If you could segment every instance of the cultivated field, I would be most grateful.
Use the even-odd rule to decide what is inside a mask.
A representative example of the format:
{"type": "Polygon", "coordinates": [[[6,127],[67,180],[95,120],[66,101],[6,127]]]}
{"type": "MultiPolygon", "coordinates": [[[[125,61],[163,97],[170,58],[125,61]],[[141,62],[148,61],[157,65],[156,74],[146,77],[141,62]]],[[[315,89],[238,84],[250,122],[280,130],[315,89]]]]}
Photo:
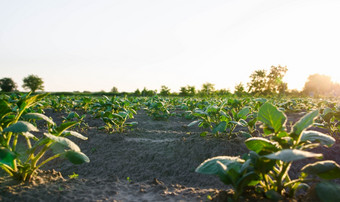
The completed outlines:
{"type": "Polygon", "coordinates": [[[289,200],[329,200],[327,193],[332,193],[332,200],[336,199],[340,169],[338,165],[340,148],[337,140],[339,135],[339,106],[336,100],[289,99],[239,98],[124,97],[58,96],[45,95],[9,96],[2,95],[1,108],[1,146],[0,164],[2,168],[0,183],[0,201],[157,201],[204,201],[211,200],[220,201],[229,199],[238,200],[265,200],[283,198],[289,200]],[[216,156],[224,156],[207,161],[205,160],[216,156]]]}

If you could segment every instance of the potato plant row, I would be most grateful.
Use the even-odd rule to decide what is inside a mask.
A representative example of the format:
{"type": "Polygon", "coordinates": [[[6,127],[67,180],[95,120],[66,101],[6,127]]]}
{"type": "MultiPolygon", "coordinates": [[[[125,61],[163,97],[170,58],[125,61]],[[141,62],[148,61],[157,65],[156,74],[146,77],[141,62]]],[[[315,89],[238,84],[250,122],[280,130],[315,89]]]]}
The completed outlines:
{"type": "Polygon", "coordinates": [[[89,127],[86,118],[102,120],[102,125],[97,129],[112,133],[121,133],[138,124],[131,119],[142,109],[155,121],[164,121],[173,116],[178,116],[190,120],[188,127],[198,127],[202,128],[200,136],[227,136],[229,139],[240,135],[245,138],[245,144],[250,152],[240,157],[220,156],[204,161],[195,171],[199,173],[217,175],[225,184],[232,185],[235,191],[234,200],[239,200],[246,189],[250,186],[256,187],[257,191],[263,193],[268,199],[279,200],[283,197],[294,198],[298,189],[308,189],[311,183],[315,184],[318,196],[326,195],[334,198],[319,198],[326,201],[339,199],[340,186],[328,181],[340,177],[340,167],[335,161],[319,161],[313,164],[307,164],[302,170],[300,177],[292,180],[289,175],[289,169],[294,161],[309,158],[321,158],[323,155],[308,151],[319,146],[331,147],[339,136],[340,126],[340,106],[336,100],[318,100],[307,98],[291,98],[215,97],[211,98],[181,97],[147,97],[67,96],[60,96],[44,94],[33,95],[29,94],[0,94],[0,167],[13,178],[24,181],[28,180],[35,175],[37,169],[55,158],[64,158],[75,164],[89,163],[90,159],[81,150],[78,146],[66,137],[74,136],[83,140],[88,138],[73,130],[82,131],[89,127]],[[51,109],[56,112],[63,112],[67,114],[59,125],[43,113],[47,109],[51,109]],[[287,131],[287,114],[305,112],[304,117],[291,126],[291,130],[287,131]],[[311,130],[306,130],[312,126],[326,129],[327,134],[311,130]],[[44,120],[47,129],[38,128],[35,120],[44,120]],[[25,149],[16,147],[19,141],[25,143],[25,149]],[[53,155],[44,158],[45,152],[53,150],[53,155]],[[42,137],[35,136],[36,131],[44,131],[42,137]]]}

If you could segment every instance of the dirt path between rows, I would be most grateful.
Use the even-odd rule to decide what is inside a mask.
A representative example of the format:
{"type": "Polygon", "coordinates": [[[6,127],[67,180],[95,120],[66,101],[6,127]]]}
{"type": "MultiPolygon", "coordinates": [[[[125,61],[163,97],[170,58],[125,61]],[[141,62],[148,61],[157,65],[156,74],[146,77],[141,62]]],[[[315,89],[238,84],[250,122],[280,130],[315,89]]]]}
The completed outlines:
{"type": "MultiPolygon", "coordinates": [[[[45,166],[39,176],[33,180],[33,183],[16,185],[8,178],[0,178],[0,201],[125,201],[207,201],[207,197],[216,195],[221,191],[229,188],[219,181],[217,177],[199,174],[194,172],[195,168],[206,159],[212,157],[220,155],[238,156],[248,152],[241,137],[228,140],[224,137],[219,138],[213,137],[202,138],[199,134],[203,131],[198,128],[188,128],[187,124],[192,121],[179,117],[171,117],[166,121],[154,121],[140,110],[134,119],[139,122],[136,128],[121,134],[108,134],[102,131],[98,131],[97,127],[103,125],[100,120],[87,119],[90,129],[81,133],[89,138],[86,142],[73,139],[91,160],[89,164],[74,165],[66,160],[58,159],[45,166]],[[80,176],[76,179],[70,179],[68,176],[74,173],[80,176]]],[[[57,123],[61,121],[61,113],[47,112],[57,123]]],[[[329,158],[336,158],[339,149],[337,148],[329,158]]]]}

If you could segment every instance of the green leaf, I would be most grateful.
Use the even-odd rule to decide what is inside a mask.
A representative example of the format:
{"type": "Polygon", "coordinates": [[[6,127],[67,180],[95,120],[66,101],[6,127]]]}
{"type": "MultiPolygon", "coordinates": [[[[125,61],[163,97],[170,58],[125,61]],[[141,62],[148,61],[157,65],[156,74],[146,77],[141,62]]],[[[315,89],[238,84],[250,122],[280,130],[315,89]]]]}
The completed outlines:
{"type": "Polygon", "coordinates": [[[318,115],[319,114],[319,110],[315,110],[307,114],[301,118],[298,122],[294,124],[293,129],[291,134],[292,136],[295,140],[299,137],[303,130],[307,129],[310,125],[311,126],[318,115]]]}
{"type": "Polygon", "coordinates": [[[26,97],[20,100],[19,101],[17,104],[19,107],[21,111],[34,105],[38,103],[37,102],[48,95],[48,93],[43,93],[45,94],[38,94],[30,97],[26,97]]]}
{"type": "Polygon", "coordinates": [[[44,133],[45,136],[50,139],[57,143],[58,143],[62,145],[69,148],[74,151],[80,151],[80,149],[75,143],[68,139],[67,138],[53,135],[52,134],[44,133]]]}
{"type": "Polygon", "coordinates": [[[23,118],[30,119],[39,119],[37,120],[41,119],[44,120],[49,123],[54,125],[55,124],[50,118],[43,114],[39,113],[28,113],[24,115],[23,118]]]}
{"type": "Polygon", "coordinates": [[[267,128],[272,129],[274,133],[278,133],[282,129],[286,122],[287,117],[286,116],[282,111],[278,110],[278,108],[271,104],[267,102],[264,104],[263,104],[259,110],[258,115],[258,121],[260,121],[264,123],[267,128]]]}
{"type": "Polygon", "coordinates": [[[90,159],[83,153],[79,151],[73,151],[71,150],[64,153],[65,156],[71,163],[76,164],[89,163],[90,161],[90,159]]]}
{"type": "Polygon", "coordinates": [[[205,137],[208,133],[209,132],[205,131],[201,133],[200,134],[201,137],[205,137]]]}
{"type": "Polygon", "coordinates": [[[279,193],[272,189],[273,190],[267,190],[269,191],[265,192],[265,196],[269,199],[273,201],[277,201],[282,200],[282,197],[279,193]]]}
{"type": "Polygon", "coordinates": [[[329,180],[340,178],[340,167],[335,161],[327,160],[325,161],[321,161],[311,164],[309,164],[303,167],[301,171],[311,175],[316,175],[324,179],[329,180]]]}
{"type": "Polygon", "coordinates": [[[58,135],[62,134],[64,131],[73,126],[79,123],[80,122],[74,121],[70,122],[65,122],[61,124],[56,129],[58,135]]]}
{"type": "Polygon", "coordinates": [[[267,155],[263,156],[270,159],[280,160],[285,162],[289,162],[303,159],[308,158],[320,158],[324,156],[322,154],[318,154],[306,151],[299,150],[295,149],[285,149],[283,150],[282,150],[272,154],[267,155]]]}
{"type": "Polygon", "coordinates": [[[256,171],[262,173],[267,173],[271,170],[273,169],[276,164],[276,160],[272,160],[272,159],[265,158],[261,156],[255,152],[254,151],[250,151],[249,154],[249,156],[251,160],[252,164],[253,164],[256,171]]]}
{"type": "Polygon", "coordinates": [[[244,160],[238,157],[224,156],[218,156],[206,160],[199,165],[196,169],[195,172],[205,174],[211,174],[218,175],[220,172],[220,167],[216,164],[218,164],[217,161],[218,161],[227,167],[225,168],[227,169],[229,164],[237,162],[239,163],[243,163],[244,161],[244,160]]]}
{"type": "Polygon", "coordinates": [[[1,99],[0,100],[0,119],[6,115],[7,114],[11,112],[12,111],[9,105],[5,100],[1,99]]]}
{"type": "Polygon", "coordinates": [[[259,179],[259,176],[253,171],[251,172],[250,172],[242,176],[237,182],[236,189],[238,194],[241,194],[244,188],[245,187],[247,186],[252,182],[259,179]]]}
{"type": "Polygon", "coordinates": [[[0,165],[3,164],[10,166],[12,168],[14,168],[13,162],[16,157],[16,156],[13,152],[8,149],[4,147],[0,147],[0,165]]]}
{"type": "Polygon", "coordinates": [[[246,140],[245,143],[248,149],[253,151],[257,153],[258,153],[263,150],[270,151],[274,152],[278,150],[278,144],[267,139],[260,137],[253,137],[246,140]]]}
{"type": "Polygon", "coordinates": [[[35,126],[28,122],[24,121],[18,121],[18,122],[11,125],[3,130],[3,132],[9,132],[18,133],[32,131],[39,131],[35,126]]]}
{"type": "Polygon", "coordinates": [[[313,142],[319,142],[323,145],[327,145],[328,147],[332,146],[335,142],[335,139],[332,137],[326,134],[320,133],[322,132],[314,131],[303,131],[300,140],[300,142],[304,142],[308,141],[313,142]]]}
{"type": "Polygon", "coordinates": [[[223,121],[221,122],[215,127],[214,128],[212,132],[212,133],[223,132],[226,130],[227,126],[227,122],[223,121]]]}
{"type": "Polygon", "coordinates": [[[337,184],[329,182],[321,182],[316,185],[316,192],[319,199],[323,202],[336,202],[340,201],[340,186],[337,184]]]}
{"type": "Polygon", "coordinates": [[[138,125],[138,122],[126,122],[126,125],[129,126],[134,126],[138,125]]]}
{"type": "Polygon", "coordinates": [[[87,140],[88,138],[77,132],[73,131],[67,131],[67,130],[62,133],[65,137],[66,136],[70,135],[78,138],[83,140],[87,140]]]}
{"type": "Polygon", "coordinates": [[[201,122],[201,120],[196,120],[187,125],[189,127],[190,127],[197,124],[201,122]]]}
{"type": "Polygon", "coordinates": [[[239,119],[246,119],[246,117],[249,113],[250,112],[250,108],[248,107],[244,107],[243,109],[238,112],[237,117],[239,119]]]}

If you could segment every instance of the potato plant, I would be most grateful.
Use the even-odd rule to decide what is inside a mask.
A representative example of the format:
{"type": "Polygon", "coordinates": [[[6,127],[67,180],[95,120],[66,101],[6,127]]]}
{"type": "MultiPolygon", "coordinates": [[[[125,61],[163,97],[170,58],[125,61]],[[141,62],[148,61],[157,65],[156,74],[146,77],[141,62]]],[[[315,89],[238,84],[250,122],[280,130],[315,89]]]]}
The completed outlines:
{"type": "Polygon", "coordinates": [[[340,201],[339,195],[340,187],[336,186],[329,190],[326,188],[334,185],[328,181],[340,177],[340,166],[333,161],[320,161],[305,165],[301,170],[300,176],[296,179],[290,179],[289,171],[293,162],[299,160],[309,158],[322,158],[322,154],[314,153],[307,150],[322,146],[330,147],[335,143],[335,139],[329,135],[316,131],[306,129],[313,125],[314,121],[319,114],[319,110],[315,110],[307,114],[294,124],[290,132],[285,129],[287,119],[286,115],[275,106],[267,102],[260,107],[258,114],[258,121],[263,122],[263,137],[253,137],[246,140],[245,143],[250,152],[242,157],[236,156],[220,156],[205,160],[203,163],[196,168],[196,172],[206,174],[211,174],[216,175],[226,184],[232,185],[235,192],[234,199],[239,199],[246,187],[255,186],[257,190],[264,193],[267,198],[275,200],[279,200],[282,196],[290,198],[294,197],[298,189],[310,186],[306,183],[315,183],[318,197],[326,195],[333,201],[340,201]]]}
{"type": "Polygon", "coordinates": [[[76,132],[72,131],[67,131],[67,129],[77,124],[79,122],[66,122],[58,126],[49,118],[40,113],[27,113],[28,109],[37,105],[39,101],[48,94],[41,94],[33,96],[27,94],[17,99],[17,101],[11,103],[2,98],[0,102],[0,167],[11,176],[16,179],[24,181],[29,180],[35,173],[35,171],[48,162],[56,158],[61,157],[68,159],[71,162],[75,164],[80,164],[85,162],[89,162],[89,158],[83,153],[77,145],[66,137],[70,135],[86,140],[87,138],[76,132]],[[47,122],[48,128],[48,132],[45,132],[43,137],[40,139],[30,132],[36,132],[40,130],[29,122],[35,119],[41,119],[47,122]],[[54,151],[55,154],[45,159],[43,157],[49,149],[54,151]],[[31,144],[33,140],[35,144],[31,144]]]}
{"type": "Polygon", "coordinates": [[[328,107],[322,110],[324,111],[322,112],[320,117],[319,121],[320,122],[316,125],[322,128],[324,128],[330,131],[331,136],[336,137],[340,135],[340,108],[330,108],[328,107]]]}
{"type": "Polygon", "coordinates": [[[145,109],[148,115],[152,117],[153,120],[168,120],[172,114],[170,111],[170,106],[171,106],[168,102],[170,101],[163,99],[165,98],[154,97],[152,98],[147,100],[144,105],[147,106],[143,109],[145,109]]]}
{"type": "Polygon", "coordinates": [[[111,133],[116,132],[122,132],[126,130],[126,128],[134,126],[138,124],[137,122],[128,122],[128,120],[133,118],[134,116],[133,115],[137,113],[134,108],[132,104],[128,100],[124,99],[120,99],[116,97],[112,97],[111,99],[105,96],[104,95],[104,99],[100,100],[94,104],[93,105],[91,109],[91,113],[96,117],[101,119],[106,124],[98,129],[103,129],[111,133]]]}

